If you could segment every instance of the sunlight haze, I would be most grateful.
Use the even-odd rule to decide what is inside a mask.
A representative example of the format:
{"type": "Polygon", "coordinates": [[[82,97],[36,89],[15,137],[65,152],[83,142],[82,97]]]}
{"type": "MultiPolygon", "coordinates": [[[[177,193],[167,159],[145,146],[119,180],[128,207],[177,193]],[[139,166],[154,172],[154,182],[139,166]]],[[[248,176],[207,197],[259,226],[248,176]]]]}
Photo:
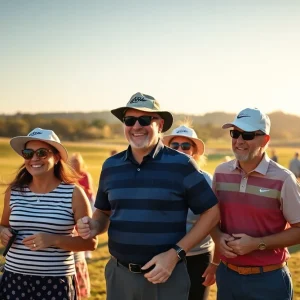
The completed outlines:
{"type": "Polygon", "coordinates": [[[166,1],[162,0],[144,1],[133,0],[127,1],[32,0],[28,1],[0,1],[1,66],[0,71],[0,113],[11,114],[18,112],[85,112],[109,110],[126,104],[131,95],[139,91],[153,96],[160,101],[162,108],[176,113],[199,114],[220,111],[236,113],[247,106],[258,107],[267,112],[278,111],[300,115],[300,2],[296,0],[208,1],[166,1]]]}

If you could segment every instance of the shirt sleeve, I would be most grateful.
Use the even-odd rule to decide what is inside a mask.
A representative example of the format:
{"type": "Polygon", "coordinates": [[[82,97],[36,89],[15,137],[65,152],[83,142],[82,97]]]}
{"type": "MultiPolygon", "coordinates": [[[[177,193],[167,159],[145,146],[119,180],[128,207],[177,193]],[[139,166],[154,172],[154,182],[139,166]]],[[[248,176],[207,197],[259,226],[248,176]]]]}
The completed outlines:
{"type": "Polygon", "coordinates": [[[97,190],[96,200],[94,206],[98,209],[102,210],[109,211],[111,210],[111,206],[109,201],[108,198],[108,194],[106,186],[105,172],[106,173],[104,168],[103,168],[100,175],[98,191],[97,190]]]}
{"type": "Polygon", "coordinates": [[[297,223],[300,222],[300,185],[295,176],[291,175],[289,176],[288,176],[284,182],[281,193],[281,201],[283,214],[286,220],[291,224],[297,223]]]}
{"type": "Polygon", "coordinates": [[[202,171],[198,170],[196,163],[191,159],[188,166],[189,170],[184,178],[184,183],[186,191],[187,201],[188,199],[188,205],[194,214],[200,214],[204,212],[212,207],[218,203],[217,199],[208,182],[202,171]]]}

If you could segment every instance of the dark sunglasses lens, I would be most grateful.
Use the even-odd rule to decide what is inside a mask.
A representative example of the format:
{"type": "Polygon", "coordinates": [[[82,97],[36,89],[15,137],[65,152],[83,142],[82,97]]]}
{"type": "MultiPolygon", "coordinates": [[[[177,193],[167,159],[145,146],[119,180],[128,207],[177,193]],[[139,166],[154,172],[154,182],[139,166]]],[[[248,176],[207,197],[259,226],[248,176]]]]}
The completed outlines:
{"type": "Polygon", "coordinates": [[[242,133],[236,130],[230,130],[230,134],[232,138],[237,139],[240,135],[242,133]]]}
{"type": "Polygon", "coordinates": [[[129,116],[125,117],[123,119],[126,126],[134,126],[134,125],[138,119],[139,124],[142,126],[149,126],[151,123],[152,117],[150,116],[141,116],[137,118],[138,117],[129,116]]]}
{"type": "Polygon", "coordinates": [[[170,148],[177,150],[179,147],[180,146],[179,143],[175,142],[174,142],[170,144],[170,148]]]}
{"type": "Polygon", "coordinates": [[[187,142],[186,142],[179,144],[178,142],[174,142],[170,144],[170,147],[173,149],[178,150],[179,148],[180,146],[182,150],[190,150],[191,146],[191,144],[187,142]]]}
{"type": "Polygon", "coordinates": [[[151,123],[152,117],[150,116],[142,116],[138,118],[139,124],[142,126],[149,126],[151,123]]]}
{"type": "Polygon", "coordinates": [[[237,130],[231,130],[230,133],[231,137],[235,139],[238,139],[241,134],[243,136],[241,137],[245,140],[253,140],[255,137],[255,132],[241,132],[237,130]]]}
{"type": "Polygon", "coordinates": [[[32,158],[34,154],[34,151],[31,149],[25,149],[23,150],[22,151],[22,155],[24,159],[28,160],[32,158]]]}
{"type": "Polygon", "coordinates": [[[129,117],[124,117],[124,119],[123,119],[126,126],[133,126],[135,123],[137,119],[138,118],[134,117],[128,116],[129,117]]]}
{"type": "Polygon", "coordinates": [[[36,150],[36,153],[37,157],[42,158],[43,158],[47,157],[48,153],[47,149],[45,149],[41,148],[41,149],[36,150]]]}
{"type": "Polygon", "coordinates": [[[243,139],[246,140],[253,140],[255,137],[255,132],[243,132],[242,135],[243,139]]]}
{"type": "Polygon", "coordinates": [[[185,142],[181,144],[182,151],[183,150],[190,150],[191,146],[191,144],[187,142],[185,142]]]}

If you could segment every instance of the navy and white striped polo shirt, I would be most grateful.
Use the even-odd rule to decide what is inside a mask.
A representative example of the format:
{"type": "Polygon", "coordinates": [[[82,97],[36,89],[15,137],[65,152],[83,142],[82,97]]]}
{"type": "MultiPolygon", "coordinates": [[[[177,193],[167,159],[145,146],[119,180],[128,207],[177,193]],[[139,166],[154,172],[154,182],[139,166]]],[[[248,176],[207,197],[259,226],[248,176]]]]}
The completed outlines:
{"type": "Polygon", "coordinates": [[[143,264],[149,261],[153,256],[168,250],[186,234],[186,225],[187,211],[189,207],[195,214],[200,214],[217,204],[217,199],[202,173],[198,168],[196,162],[188,156],[165,146],[160,140],[157,145],[149,155],[145,156],[142,163],[138,164],[133,157],[130,146],[124,151],[107,159],[103,165],[96,200],[95,207],[101,210],[111,210],[110,223],[108,231],[109,240],[108,244],[110,253],[121,261],[143,264]]]}

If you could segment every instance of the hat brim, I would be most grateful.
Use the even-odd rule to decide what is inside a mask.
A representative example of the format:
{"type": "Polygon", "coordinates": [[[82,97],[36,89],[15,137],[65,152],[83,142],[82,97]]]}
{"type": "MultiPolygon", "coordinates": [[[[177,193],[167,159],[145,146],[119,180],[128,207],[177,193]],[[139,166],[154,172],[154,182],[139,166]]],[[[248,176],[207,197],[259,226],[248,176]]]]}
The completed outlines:
{"type": "Polygon", "coordinates": [[[183,137],[191,140],[196,144],[197,150],[197,154],[199,155],[203,155],[205,151],[205,146],[204,142],[200,139],[189,137],[185,135],[175,134],[177,135],[168,135],[163,137],[163,143],[168,146],[170,145],[170,141],[175,137],[183,137]]]}
{"type": "Polygon", "coordinates": [[[222,124],[222,129],[225,129],[230,128],[235,126],[244,131],[252,132],[258,130],[262,130],[257,128],[256,128],[248,124],[246,124],[242,122],[235,121],[231,123],[227,123],[223,125],[222,124]]]}
{"type": "Polygon", "coordinates": [[[24,148],[26,143],[33,140],[40,141],[49,144],[55,148],[56,148],[60,155],[62,160],[65,162],[69,161],[68,160],[68,153],[65,147],[60,144],[60,143],[53,141],[45,140],[33,137],[23,136],[18,136],[16,137],[15,137],[10,140],[10,144],[12,148],[15,152],[21,156],[22,156],[22,151],[24,148]]]}
{"type": "Polygon", "coordinates": [[[170,129],[173,123],[173,117],[171,113],[167,111],[159,111],[143,107],[133,107],[135,108],[128,107],[124,106],[126,107],[122,107],[115,109],[111,110],[111,113],[116,117],[122,122],[123,122],[123,118],[126,111],[126,110],[131,109],[148,112],[151,112],[156,113],[160,115],[164,121],[162,132],[165,132],[170,129]]]}

